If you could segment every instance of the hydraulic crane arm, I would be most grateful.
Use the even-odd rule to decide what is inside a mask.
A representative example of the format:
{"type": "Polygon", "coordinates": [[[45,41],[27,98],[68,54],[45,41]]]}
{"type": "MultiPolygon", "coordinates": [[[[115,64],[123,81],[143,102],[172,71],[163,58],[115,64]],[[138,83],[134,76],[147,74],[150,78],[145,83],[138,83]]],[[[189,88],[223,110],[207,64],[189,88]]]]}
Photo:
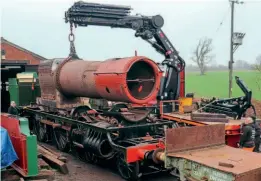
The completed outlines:
{"type": "Polygon", "coordinates": [[[136,31],[135,36],[141,38],[149,43],[154,47],[156,51],[165,56],[165,60],[160,64],[164,66],[165,76],[161,83],[161,88],[159,92],[159,99],[164,100],[171,100],[176,99],[179,95],[179,74],[185,67],[185,62],[179,55],[177,51],[174,47],[161,29],[164,23],[164,19],[160,15],[150,16],[135,15],[130,15],[131,7],[128,6],[108,5],[93,3],[88,3],[80,1],[74,4],[65,14],[65,21],[75,26],[86,26],[90,25],[97,26],[106,26],[114,28],[125,28],[132,29],[136,31]]]}
{"type": "Polygon", "coordinates": [[[252,92],[239,77],[236,76],[235,79],[237,84],[240,88],[244,94],[244,96],[239,97],[222,99],[218,99],[214,98],[209,100],[202,100],[202,101],[200,106],[202,110],[206,112],[219,113],[225,114],[229,116],[233,117],[236,119],[241,119],[246,113],[249,108],[252,108],[253,111],[252,116],[256,116],[256,112],[255,108],[252,104],[251,102],[252,96],[252,92]]]}

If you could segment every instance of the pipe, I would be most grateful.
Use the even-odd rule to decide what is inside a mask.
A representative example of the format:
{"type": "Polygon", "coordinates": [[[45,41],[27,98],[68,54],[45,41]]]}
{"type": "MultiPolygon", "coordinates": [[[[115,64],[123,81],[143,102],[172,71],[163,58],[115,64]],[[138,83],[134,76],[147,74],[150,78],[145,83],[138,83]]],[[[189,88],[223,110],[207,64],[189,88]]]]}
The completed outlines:
{"type": "Polygon", "coordinates": [[[161,162],[165,162],[165,153],[163,152],[157,152],[159,153],[155,153],[157,154],[155,155],[157,160],[161,162]]]}
{"type": "Polygon", "coordinates": [[[57,90],[58,90],[64,95],[68,97],[84,97],[100,99],[106,99],[112,101],[129,102],[127,103],[143,104],[155,100],[160,86],[160,80],[162,73],[156,63],[146,57],[138,56],[116,59],[111,59],[104,61],[95,61],[73,60],[62,63],[61,62],[55,70],[45,70],[49,67],[40,67],[39,72],[39,78],[43,86],[43,90],[49,91],[48,95],[52,94],[44,85],[47,85],[45,80],[54,81],[47,87],[50,88],[54,84],[57,90]],[[53,76],[52,78],[48,78],[48,76],[53,76]],[[52,72],[52,75],[49,73],[52,72]]]}

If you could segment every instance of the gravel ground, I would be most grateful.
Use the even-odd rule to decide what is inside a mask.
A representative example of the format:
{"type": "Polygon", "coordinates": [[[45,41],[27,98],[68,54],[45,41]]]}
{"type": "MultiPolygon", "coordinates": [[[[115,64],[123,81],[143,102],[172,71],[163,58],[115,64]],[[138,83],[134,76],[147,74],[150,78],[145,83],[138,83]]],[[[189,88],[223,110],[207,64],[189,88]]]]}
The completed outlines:
{"type": "MultiPolygon", "coordinates": [[[[115,170],[99,166],[86,163],[81,161],[73,155],[65,153],[61,153],[68,159],[67,165],[69,172],[70,173],[65,175],[58,172],[55,172],[55,181],[124,181],[118,174],[115,170]]],[[[157,173],[159,174],[155,174],[148,176],[146,176],[142,177],[142,181],[177,181],[174,177],[168,174],[164,173],[157,173]]],[[[44,145],[58,152],[60,152],[54,147],[46,144],[42,144],[44,145]]]]}

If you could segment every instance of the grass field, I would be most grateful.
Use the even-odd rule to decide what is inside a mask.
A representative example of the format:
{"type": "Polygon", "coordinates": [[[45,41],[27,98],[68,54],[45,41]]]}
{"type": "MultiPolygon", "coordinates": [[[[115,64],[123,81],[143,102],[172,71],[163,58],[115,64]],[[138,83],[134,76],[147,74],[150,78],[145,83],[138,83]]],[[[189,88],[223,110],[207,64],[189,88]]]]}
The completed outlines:
{"type": "MultiPolygon", "coordinates": [[[[213,96],[217,97],[224,98],[228,97],[228,71],[221,71],[219,72],[207,72],[205,76],[200,76],[198,72],[188,73],[186,75],[186,92],[193,92],[195,93],[195,97],[213,97],[213,96]]],[[[232,95],[233,97],[245,95],[243,93],[236,83],[234,77],[237,76],[244,81],[248,88],[252,90],[254,99],[261,100],[261,93],[258,89],[258,87],[256,83],[256,79],[257,73],[253,71],[234,71],[233,76],[233,90],[232,95]]]]}

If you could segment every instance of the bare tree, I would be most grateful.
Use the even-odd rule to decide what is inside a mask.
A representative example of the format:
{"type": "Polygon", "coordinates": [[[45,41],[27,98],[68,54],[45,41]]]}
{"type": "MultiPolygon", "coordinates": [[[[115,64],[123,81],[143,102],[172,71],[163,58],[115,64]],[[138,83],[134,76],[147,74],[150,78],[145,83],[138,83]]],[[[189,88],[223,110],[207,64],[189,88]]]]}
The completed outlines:
{"type": "Polygon", "coordinates": [[[255,71],[257,72],[256,79],[256,83],[258,87],[258,90],[261,91],[261,55],[259,55],[256,59],[256,64],[254,66],[255,71]]]}
{"type": "Polygon", "coordinates": [[[197,45],[196,49],[193,53],[193,55],[191,59],[197,64],[200,70],[200,74],[203,75],[204,75],[206,71],[207,65],[209,63],[213,60],[214,56],[211,54],[213,49],[212,44],[212,39],[210,39],[206,37],[205,37],[201,39],[197,45]]]}

